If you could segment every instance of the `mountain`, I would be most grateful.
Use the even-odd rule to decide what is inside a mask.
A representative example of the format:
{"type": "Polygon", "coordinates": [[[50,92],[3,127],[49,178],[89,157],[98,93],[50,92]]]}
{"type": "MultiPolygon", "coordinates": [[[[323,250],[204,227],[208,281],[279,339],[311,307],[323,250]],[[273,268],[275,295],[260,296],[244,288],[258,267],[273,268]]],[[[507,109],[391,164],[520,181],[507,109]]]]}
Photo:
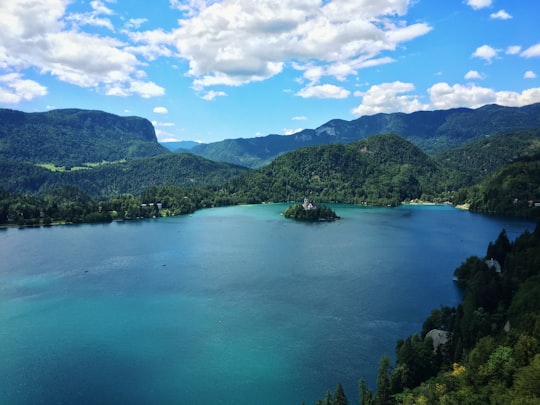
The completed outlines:
{"type": "Polygon", "coordinates": [[[158,144],[154,128],[148,120],[137,117],[123,117],[99,111],[72,109],[53,110],[48,112],[30,113],[0,108],[0,156],[16,161],[37,164],[49,164],[57,166],[80,166],[84,164],[106,161],[110,162],[169,153],[166,148],[158,144]]]}
{"type": "Polygon", "coordinates": [[[199,145],[201,143],[194,141],[172,141],[168,142],[159,142],[159,143],[170,151],[179,153],[183,153],[188,151],[194,147],[195,146],[199,145]]]}
{"type": "Polygon", "coordinates": [[[332,120],[316,129],[306,129],[291,136],[269,135],[264,137],[232,139],[196,146],[190,151],[212,160],[232,163],[254,168],[267,164],[279,155],[301,147],[337,143],[347,143],[377,134],[388,133],[398,134],[421,148],[424,152],[432,154],[463,145],[468,142],[490,136],[540,127],[540,103],[522,107],[506,107],[495,105],[489,105],[476,109],[460,108],[447,110],[421,111],[408,114],[403,113],[379,114],[364,116],[352,121],[340,120],[332,120]]]}
{"type": "Polygon", "coordinates": [[[408,141],[396,135],[378,135],[347,144],[335,144],[301,148],[278,157],[270,164],[257,170],[251,171],[233,179],[223,187],[223,195],[232,198],[234,202],[257,203],[268,201],[301,201],[305,196],[318,202],[335,202],[374,205],[395,205],[406,199],[414,199],[429,195],[446,191],[453,177],[422,150],[408,141]]]}
{"type": "Polygon", "coordinates": [[[540,127],[536,129],[521,131],[486,137],[466,144],[457,148],[449,149],[434,156],[435,160],[446,167],[459,171],[461,179],[460,185],[465,186],[469,186],[481,182],[491,175],[502,166],[516,160],[521,157],[535,154],[540,152],[540,127]]]}
{"type": "Polygon", "coordinates": [[[226,163],[210,161],[199,156],[188,154],[167,154],[146,158],[142,158],[68,171],[53,171],[28,163],[22,163],[0,158],[0,183],[5,190],[19,194],[34,194],[43,195],[51,192],[56,189],[68,186],[75,186],[91,196],[106,198],[124,194],[140,195],[150,187],[164,185],[173,185],[193,188],[197,186],[213,186],[222,184],[234,177],[240,175],[248,169],[226,163]]]}
{"type": "Polygon", "coordinates": [[[472,211],[503,215],[508,215],[536,220],[540,219],[540,152],[519,158],[512,162],[502,166],[492,175],[485,180],[478,186],[472,189],[470,197],[471,202],[470,207],[472,211]]]}

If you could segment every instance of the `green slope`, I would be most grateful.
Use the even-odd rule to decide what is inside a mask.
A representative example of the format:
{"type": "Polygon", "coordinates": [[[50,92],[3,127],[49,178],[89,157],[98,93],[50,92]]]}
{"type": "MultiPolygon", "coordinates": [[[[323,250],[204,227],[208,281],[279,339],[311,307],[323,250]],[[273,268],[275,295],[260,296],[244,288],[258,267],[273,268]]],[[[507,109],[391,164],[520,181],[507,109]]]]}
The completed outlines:
{"type": "Polygon", "coordinates": [[[223,190],[241,202],[284,201],[298,201],[307,196],[317,201],[383,205],[394,205],[406,199],[420,198],[426,194],[443,191],[445,187],[445,171],[436,163],[416,146],[396,135],[378,135],[345,145],[337,144],[302,148],[279,157],[269,165],[235,178],[223,190]]]}
{"type": "Polygon", "coordinates": [[[158,144],[153,126],[148,120],[137,117],[121,117],[104,112],[74,109],[55,110],[47,112],[33,113],[26,113],[14,110],[0,109],[0,156],[16,161],[37,164],[53,164],[57,166],[79,166],[85,163],[119,160],[153,156],[169,152],[166,148],[158,144]]]}

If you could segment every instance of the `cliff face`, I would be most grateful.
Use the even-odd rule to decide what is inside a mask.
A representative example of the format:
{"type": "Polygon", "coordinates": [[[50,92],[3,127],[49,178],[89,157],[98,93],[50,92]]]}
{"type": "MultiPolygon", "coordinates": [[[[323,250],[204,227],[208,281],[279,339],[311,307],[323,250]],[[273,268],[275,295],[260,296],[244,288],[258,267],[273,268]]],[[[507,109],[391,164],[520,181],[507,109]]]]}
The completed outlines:
{"type": "Polygon", "coordinates": [[[51,163],[57,165],[77,166],[86,163],[119,160],[153,156],[169,152],[165,148],[158,144],[154,128],[149,120],[138,117],[123,117],[99,111],[72,109],[54,110],[46,112],[32,113],[2,109],[0,113],[0,156],[20,162],[35,163],[51,163]]]}

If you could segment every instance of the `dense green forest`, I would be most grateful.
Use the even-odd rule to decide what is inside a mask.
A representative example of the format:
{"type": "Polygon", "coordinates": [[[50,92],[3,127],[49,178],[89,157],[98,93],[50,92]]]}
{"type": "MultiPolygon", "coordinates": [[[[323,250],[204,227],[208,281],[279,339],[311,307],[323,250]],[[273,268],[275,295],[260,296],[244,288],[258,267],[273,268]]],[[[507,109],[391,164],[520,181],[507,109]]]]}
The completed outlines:
{"type": "MultiPolygon", "coordinates": [[[[463,404],[540,404],[540,289],[540,223],[533,232],[525,232],[511,243],[503,229],[495,242],[489,242],[485,257],[470,257],[455,270],[455,275],[464,292],[462,302],[456,307],[443,307],[433,310],[423,324],[422,331],[396,342],[395,366],[389,356],[383,356],[380,362],[375,391],[371,390],[362,378],[359,383],[359,403],[364,405],[463,404]]],[[[333,396],[330,392],[316,404],[337,404],[335,398],[339,390],[340,385],[333,396]]]]}
{"type": "Polygon", "coordinates": [[[461,186],[468,186],[476,184],[484,180],[491,175],[504,164],[508,164],[517,159],[524,156],[532,155],[540,151],[540,128],[530,130],[521,131],[486,137],[475,141],[470,142],[460,147],[446,150],[433,156],[436,161],[448,169],[459,172],[461,186]]]}
{"type": "Polygon", "coordinates": [[[302,148],[279,157],[269,165],[255,171],[251,171],[233,179],[223,187],[223,193],[233,196],[236,201],[250,203],[289,201],[302,201],[305,196],[317,201],[392,206],[408,199],[445,197],[445,193],[452,191],[452,180],[453,176],[413,144],[396,135],[378,135],[345,145],[336,144],[302,148]]]}
{"type": "Polygon", "coordinates": [[[471,203],[470,209],[477,212],[508,215],[536,220],[540,218],[540,151],[535,154],[519,158],[512,162],[499,168],[495,173],[478,186],[471,188],[468,194],[468,198],[471,203]]]}
{"type": "Polygon", "coordinates": [[[27,113],[14,110],[0,109],[0,157],[20,162],[51,164],[58,166],[76,167],[88,163],[112,162],[127,159],[153,156],[170,152],[166,148],[158,144],[154,128],[150,121],[137,117],[121,117],[104,112],[74,109],[67,109],[36,113],[27,113]]]}
{"type": "Polygon", "coordinates": [[[65,171],[54,171],[30,164],[19,163],[9,160],[0,158],[0,170],[3,181],[3,188],[12,192],[21,194],[44,195],[58,188],[69,186],[74,186],[93,196],[104,198],[126,194],[139,195],[151,186],[168,185],[178,185],[186,187],[191,187],[223,184],[228,180],[245,172],[246,168],[218,162],[213,162],[192,154],[167,154],[153,157],[136,159],[115,163],[109,163],[65,171]]]}

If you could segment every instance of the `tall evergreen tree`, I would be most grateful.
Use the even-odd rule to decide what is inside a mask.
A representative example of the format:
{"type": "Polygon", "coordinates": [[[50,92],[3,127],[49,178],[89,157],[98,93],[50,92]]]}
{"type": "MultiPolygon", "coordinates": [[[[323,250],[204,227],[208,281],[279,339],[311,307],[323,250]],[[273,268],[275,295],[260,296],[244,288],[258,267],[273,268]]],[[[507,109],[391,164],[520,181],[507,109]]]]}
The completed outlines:
{"type": "Polygon", "coordinates": [[[368,388],[364,378],[361,378],[359,382],[359,401],[360,405],[373,405],[373,395],[372,390],[368,388]]]}
{"type": "Polygon", "coordinates": [[[338,384],[335,391],[333,398],[333,405],[348,405],[348,401],[344,392],[343,388],[341,384],[338,384]]]}
{"type": "Polygon", "coordinates": [[[376,382],[377,391],[375,396],[374,403],[376,405],[386,405],[391,404],[391,389],[390,366],[390,358],[388,355],[384,355],[381,359],[376,382]]]}

